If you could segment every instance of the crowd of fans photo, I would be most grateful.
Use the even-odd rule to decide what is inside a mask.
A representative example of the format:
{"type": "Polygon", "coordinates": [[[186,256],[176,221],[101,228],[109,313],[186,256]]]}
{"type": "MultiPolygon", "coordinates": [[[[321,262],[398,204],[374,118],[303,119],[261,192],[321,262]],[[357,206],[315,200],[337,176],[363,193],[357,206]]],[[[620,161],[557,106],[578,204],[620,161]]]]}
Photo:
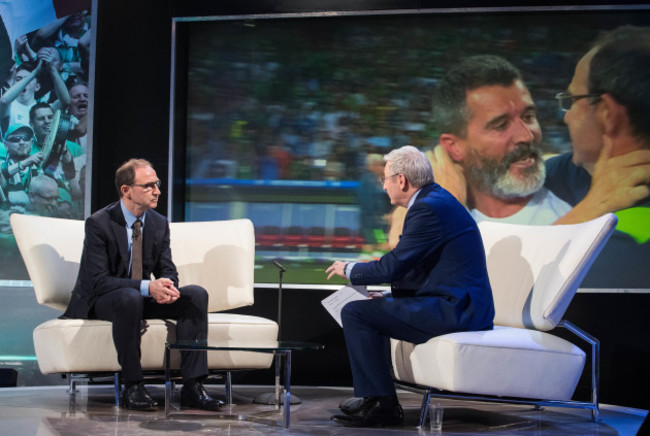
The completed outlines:
{"type": "Polygon", "coordinates": [[[0,262],[3,266],[2,278],[18,276],[24,268],[20,262],[8,218],[13,212],[65,218],[84,219],[84,202],[89,98],[90,14],[85,10],[56,20],[33,32],[16,38],[7,52],[13,54],[1,64],[7,65],[0,80],[0,262]]]}
{"type": "Polygon", "coordinates": [[[88,13],[84,11],[61,18],[27,35],[22,35],[13,42],[13,62],[3,78],[0,100],[0,128],[2,135],[0,150],[0,193],[2,221],[6,221],[9,213],[18,212],[67,218],[83,219],[84,178],[87,134],[86,129],[88,109],[88,73],[90,38],[88,13]],[[66,132],[65,137],[48,140],[48,135],[54,136],[60,131],[53,131],[53,122],[58,119],[58,128],[66,132]]]}

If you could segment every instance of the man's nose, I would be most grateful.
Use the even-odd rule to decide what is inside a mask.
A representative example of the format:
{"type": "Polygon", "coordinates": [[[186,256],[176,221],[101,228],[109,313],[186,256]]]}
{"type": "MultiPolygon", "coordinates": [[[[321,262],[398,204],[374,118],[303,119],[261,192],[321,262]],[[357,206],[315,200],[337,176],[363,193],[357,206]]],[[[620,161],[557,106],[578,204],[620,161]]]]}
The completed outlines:
{"type": "Polygon", "coordinates": [[[535,136],[533,131],[533,127],[528,124],[521,119],[516,119],[515,126],[516,130],[514,139],[516,143],[523,142],[531,142],[534,140],[535,136]]]}

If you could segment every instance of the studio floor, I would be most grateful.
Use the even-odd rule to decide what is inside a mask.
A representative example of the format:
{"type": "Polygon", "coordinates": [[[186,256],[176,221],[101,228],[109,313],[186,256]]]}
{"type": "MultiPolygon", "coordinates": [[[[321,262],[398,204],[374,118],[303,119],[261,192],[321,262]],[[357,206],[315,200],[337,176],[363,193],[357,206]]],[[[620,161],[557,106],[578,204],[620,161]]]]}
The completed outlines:
{"type": "MultiPolygon", "coordinates": [[[[405,427],[377,429],[356,429],[343,427],[330,420],[342,400],[352,396],[351,388],[313,387],[294,387],[292,391],[302,403],[291,406],[291,424],[289,430],[282,427],[282,414],[272,406],[253,403],[255,396],[273,391],[269,386],[233,386],[233,398],[236,405],[223,407],[219,412],[174,411],[166,420],[163,407],[153,412],[136,412],[114,407],[112,385],[80,385],[73,401],[69,399],[66,386],[0,388],[0,435],[14,436],[31,435],[45,436],[50,435],[80,436],[97,435],[121,435],[138,436],[168,434],[173,435],[217,434],[222,435],[383,435],[414,435],[431,434],[428,429],[417,429],[421,396],[410,392],[399,391],[399,397],[405,413],[405,427]]],[[[647,413],[643,410],[605,405],[601,405],[601,423],[590,422],[590,412],[581,409],[547,408],[539,411],[527,406],[444,400],[443,432],[434,434],[468,435],[636,435],[647,413]]],[[[151,385],[147,388],[160,403],[164,405],[164,390],[162,385],[151,385]]],[[[221,385],[209,385],[207,390],[217,398],[223,398],[223,390],[221,385]]],[[[178,401],[178,387],[172,399],[173,404],[178,401]]]]}

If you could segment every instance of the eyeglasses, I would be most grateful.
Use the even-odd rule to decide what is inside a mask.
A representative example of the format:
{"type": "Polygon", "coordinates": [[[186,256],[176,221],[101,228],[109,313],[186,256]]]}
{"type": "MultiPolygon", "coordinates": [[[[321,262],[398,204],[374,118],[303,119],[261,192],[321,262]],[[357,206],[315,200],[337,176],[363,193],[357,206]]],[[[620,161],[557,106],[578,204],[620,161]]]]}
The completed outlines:
{"type": "Polygon", "coordinates": [[[157,181],[144,184],[133,184],[129,186],[135,186],[140,187],[146,190],[153,190],[155,187],[160,188],[161,184],[160,180],[157,180],[157,181]]]}
{"type": "Polygon", "coordinates": [[[380,179],[382,184],[385,184],[386,180],[387,180],[393,177],[400,175],[398,172],[397,174],[393,174],[389,176],[385,177],[383,177],[380,179]]]}
{"type": "Polygon", "coordinates": [[[555,97],[558,101],[559,108],[563,111],[568,111],[577,100],[585,98],[592,98],[596,99],[590,103],[595,103],[600,100],[601,94],[595,93],[583,94],[577,95],[573,95],[567,92],[559,92],[555,97]]]}
{"type": "Polygon", "coordinates": [[[31,135],[26,134],[24,135],[18,135],[10,136],[5,139],[6,142],[15,143],[17,143],[21,141],[26,142],[28,142],[32,140],[33,136],[31,135]]]}

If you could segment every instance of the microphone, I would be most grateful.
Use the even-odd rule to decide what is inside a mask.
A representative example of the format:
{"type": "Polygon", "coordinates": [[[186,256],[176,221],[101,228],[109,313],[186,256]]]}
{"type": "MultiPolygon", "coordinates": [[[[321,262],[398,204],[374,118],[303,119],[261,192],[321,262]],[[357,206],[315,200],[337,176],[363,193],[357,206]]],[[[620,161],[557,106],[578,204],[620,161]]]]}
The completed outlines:
{"type": "Polygon", "coordinates": [[[272,263],[282,272],[286,272],[285,266],[284,268],[277,260],[272,260],[272,263]]]}

